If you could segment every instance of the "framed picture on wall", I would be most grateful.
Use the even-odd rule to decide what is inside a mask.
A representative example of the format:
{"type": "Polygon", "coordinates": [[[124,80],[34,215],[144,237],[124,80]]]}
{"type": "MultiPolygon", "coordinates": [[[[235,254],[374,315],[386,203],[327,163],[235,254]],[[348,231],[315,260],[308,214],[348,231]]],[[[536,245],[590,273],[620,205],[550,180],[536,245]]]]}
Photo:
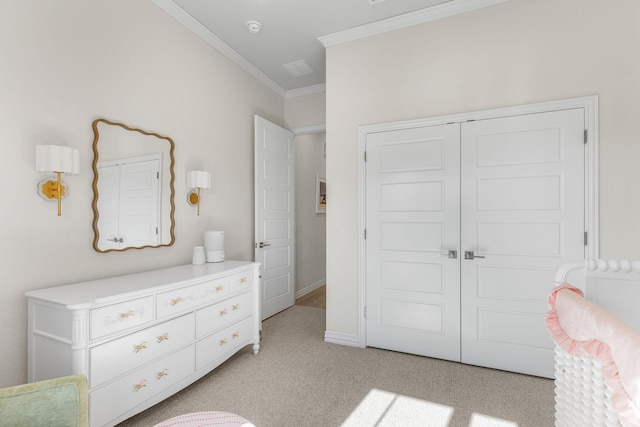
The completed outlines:
{"type": "Polygon", "coordinates": [[[326,179],[316,174],[316,213],[326,213],[326,179]]]}

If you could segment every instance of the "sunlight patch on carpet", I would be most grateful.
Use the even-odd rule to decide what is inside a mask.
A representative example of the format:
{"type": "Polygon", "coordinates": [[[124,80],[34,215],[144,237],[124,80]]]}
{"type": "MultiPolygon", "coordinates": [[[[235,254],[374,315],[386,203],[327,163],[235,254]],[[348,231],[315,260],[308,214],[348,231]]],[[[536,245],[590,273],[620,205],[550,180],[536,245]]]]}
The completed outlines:
{"type": "MultiPolygon", "coordinates": [[[[350,415],[340,427],[392,427],[396,426],[409,427],[448,427],[454,412],[454,408],[448,406],[372,388],[355,410],[350,415]]],[[[517,423],[480,414],[473,413],[468,427],[518,427],[517,423]]]]}

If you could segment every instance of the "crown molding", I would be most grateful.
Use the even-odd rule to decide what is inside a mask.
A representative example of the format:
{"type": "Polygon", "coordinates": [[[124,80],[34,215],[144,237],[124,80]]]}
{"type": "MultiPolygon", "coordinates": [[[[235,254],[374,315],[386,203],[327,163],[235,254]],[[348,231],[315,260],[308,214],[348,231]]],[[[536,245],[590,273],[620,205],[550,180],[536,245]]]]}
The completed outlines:
{"type": "Polygon", "coordinates": [[[283,88],[249,62],[236,51],[209,30],[180,7],[173,0],[150,0],[157,6],[220,52],[231,60],[252,76],[284,98],[286,92],[283,88]]]}
{"type": "Polygon", "coordinates": [[[449,2],[382,20],[374,22],[347,30],[322,36],[317,38],[325,48],[356,40],[429,22],[464,13],[486,7],[505,2],[510,0],[453,0],[449,2]]]}
{"type": "Polygon", "coordinates": [[[291,90],[287,90],[285,97],[288,98],[292,98],[302,96],[309,95],[317,93],[326,92],[326,84],[322,84],[314,85],[291,90]]]}

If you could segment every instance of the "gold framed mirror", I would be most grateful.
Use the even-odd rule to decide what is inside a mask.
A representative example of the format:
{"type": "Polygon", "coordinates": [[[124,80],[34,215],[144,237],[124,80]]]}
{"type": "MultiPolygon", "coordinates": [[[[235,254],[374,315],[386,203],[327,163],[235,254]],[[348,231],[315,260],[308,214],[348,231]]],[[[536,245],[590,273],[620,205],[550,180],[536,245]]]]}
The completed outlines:
{"type": "Polygon", "coordinates": [[[93,150],[94,154],[93,167],[94,174],[92,207],[94,214],[93,225],[94,235],[93,248],[99,252],[120,251],[173,245],[175,241],[175,227],[174,152],[175,144],[171,138],[118,123],[102,118],[93,121],[92,127],[94,133],[93,150]]]}

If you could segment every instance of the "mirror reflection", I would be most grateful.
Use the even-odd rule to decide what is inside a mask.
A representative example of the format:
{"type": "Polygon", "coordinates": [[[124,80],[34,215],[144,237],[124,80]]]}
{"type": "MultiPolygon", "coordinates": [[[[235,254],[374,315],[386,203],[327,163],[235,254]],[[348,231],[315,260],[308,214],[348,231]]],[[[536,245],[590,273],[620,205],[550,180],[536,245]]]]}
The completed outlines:
{"type": "Polygon", "coordinates": [[[120,251],[135,248],[170,246],[175,242],[174,229],[174,143],[171,138],[104,119],[98,119],[93,122],[94,139],[93,184],[94,197],[92,205],[94,213],[94,249],[99,252],[120,251]]]}

